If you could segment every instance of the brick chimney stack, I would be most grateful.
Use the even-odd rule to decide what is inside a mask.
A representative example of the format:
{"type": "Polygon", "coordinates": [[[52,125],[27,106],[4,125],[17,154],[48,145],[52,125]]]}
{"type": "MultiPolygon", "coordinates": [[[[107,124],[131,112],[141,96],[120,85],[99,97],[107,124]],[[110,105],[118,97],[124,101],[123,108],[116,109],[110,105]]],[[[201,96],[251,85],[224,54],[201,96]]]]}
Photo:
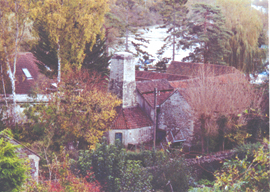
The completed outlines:
{"type": "Polygon", "coordinates": [[[116,94],[118,98],[122,99],[122,107],[125,108],[132,107],[136,106],[136,90],[135,69],[135,64],[134,59],[131,53],[125,52],[116,52],[112,58],[111,64],[110,73],[109,92],[116,94]]]}

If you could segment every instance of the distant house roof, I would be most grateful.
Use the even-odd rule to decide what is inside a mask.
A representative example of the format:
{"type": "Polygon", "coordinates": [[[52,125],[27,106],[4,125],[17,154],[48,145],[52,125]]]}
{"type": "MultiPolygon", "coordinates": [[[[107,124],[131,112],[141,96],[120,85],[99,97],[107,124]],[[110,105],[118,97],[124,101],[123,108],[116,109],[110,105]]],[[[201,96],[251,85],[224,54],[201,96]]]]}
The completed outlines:
{"type": "MultiPolygon", "coordinates": [[[[25,52],[23,53],[19,53],[17,58],[16,67],[16,85],[15,83],[16,94],[28,94],[31,92],[31,88],[34,86],[41,74],[37,65],[36,64],[37,61],[33,54],[29,52],[25,52]]],[[[47,79],[44,75],[43,78],[45,78],[47,79]]]]}
{"type": "Polygon", "coordinates": [[[191,77],[187,76],[179,75],[172,74],[160,73],[144,71],[137,71],[136,69],[136,81],[152,80],[155,79],[166,79],[170,81],[179,80],[188,79],[191,77]]]}
{"type": "MultiPolygon", "coordinates": [[[[246,80],[245,76],[241,73],[238,73],[238,69],[235,73],[225,74],[213,77],[207,77],[208,82],[218,83],[221,84],[234,83],[238,83],[242,81],[246,81],[246,80]]],[[[177,81],[171,81],[169,82],[170,84],[174,89],[179,88],[184,88],[182,89],[197,87],[198,85],[199,87],[202,82],[202,80],[198,78],[194,78],[194,79],[181,80],[177,81]]]]}
{"type": "Polygon", "coordinates": [[[143,110],[139,108],[141,107],[126,108],[118,107],[116,110],[118,114],[111,127],[111,129],[132,129],[145,127],[150,126],[152,126],[152,122],[150,119],[143,110]]]}
{"type": "Polygon", "coordinates": [[[174,89],[166,79],[158,79],[156,80],[141,81],[136,82],[136,85],[137,89],[141,94],[154,92],[154,88],[157,88],[158,91],[172,91],[174,89]]]}
{"type": "Polygon", "coordinates": [[[216,76],[226,74],[233,73],[237,70],[233,67],[221,65],[208,64],[198,63],[191,63],[175,61],[172,61],[167,70],[168,75],[169,74],[181,75],[188,76],[197,77],[199,76],[201,71],[203,70],[206,71],[213,76],[216,76]]]}

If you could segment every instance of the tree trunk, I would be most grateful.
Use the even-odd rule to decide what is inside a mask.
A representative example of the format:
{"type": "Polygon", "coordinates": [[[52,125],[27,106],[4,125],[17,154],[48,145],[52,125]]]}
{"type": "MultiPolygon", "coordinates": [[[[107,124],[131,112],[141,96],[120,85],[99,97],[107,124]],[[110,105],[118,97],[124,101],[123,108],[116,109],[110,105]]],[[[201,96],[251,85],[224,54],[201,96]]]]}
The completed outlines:
{"type": "Polygon", "coordinates": [[[174,11],[174,15],[173,28],[173,56],[172,61],[176,60],[175,59],[175,9],[173,6],[174,11]]]}
{"type": "Polygon", "coordinates": [[[204,117],[201,117],[200,122],[201,120],[201,145],[202,153],[206,152],[205,151],[204,149],[205,147],[205,140],[204,142],[205,136],[205,123],[206,121],[204,117]]]}
{"type": "MultiPolygon", "coordinates": [[[[12,88],[13,102],[12,112],[11,113],[14,118],[15,116],[16,101],[15,84],[15,79],[16,67],[16,63],[14,62],[15,67],[14,68],[14,72],[12,73],[10,62],[8,57],[8,53],[7,52],[6,47],[4,47],[5,54],[6,54],[7,70],[11,83],[12,88]]],[[[16,61],[15,58],[14,60],[16,61]]],[[[17,55],[16,53],[15,55],[17,55]]]]}
{"type": "Polygon", "coordinates": [[[58,75],[57,80],[59,84],[61,80],[61,63],[60,50],[60,46],[59,41],[57,45],[58,45],[57,53],[58,63],[58,75]]]}
{"type": "Polygon", "coordinates": [[[6,107],[8,108],[8,104],[6,96],[5,84],[3,75],[3,71],[2,64],[1,65],[1,74],[3,89],[3,91],[5,98],[6,107]]]}

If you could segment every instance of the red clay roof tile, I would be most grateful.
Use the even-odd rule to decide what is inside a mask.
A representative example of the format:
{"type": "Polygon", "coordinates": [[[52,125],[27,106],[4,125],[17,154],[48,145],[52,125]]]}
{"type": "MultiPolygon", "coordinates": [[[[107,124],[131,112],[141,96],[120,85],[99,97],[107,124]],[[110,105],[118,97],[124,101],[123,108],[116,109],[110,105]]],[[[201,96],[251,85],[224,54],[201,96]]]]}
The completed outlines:
{"type": "Polygon", "coordinates": [[[112,125],[111,129],[132,129],[145,127],[150,126],[152,126],[152,122],[145,112],[140,109],[140,107],[126,108],[123,109],[123,108],[118,107],[117,109],[118,115],[112,125]]]}
{"type": "Polygon", "coordinates": [[[158,91],[166,91],[173,90],[173,88],[170,84],[166,79],[159,79],[157,80],[140,81],[138,81],[136,82],[136,86],[138,90],[141,94],[147,93],[154,92],[154,88],[157,88],[158,91]]]}
{"type": "Polygon", "coordinates": [[[170,81],[177,80],[188,79],[191,77],[187,76],[184,76],[172,74],[160,73],[144,71],[137,71],[136,69],[136,81],[152,80],[155,79],[166,79],[170,81]]]}
{"type": "MultiPolygon", "coordinates": [[[[167,100],[174,91],[166,91],[164,92],[158,92],[157,95],[157,105],[163,104],[162,103],[166,100],[167,100]]],[[[150,106],[154,108],[154,93],[148,93],[146,94],[142,94],[142,98],[143,96],[144,98],[148,103],[150,106]]]]}

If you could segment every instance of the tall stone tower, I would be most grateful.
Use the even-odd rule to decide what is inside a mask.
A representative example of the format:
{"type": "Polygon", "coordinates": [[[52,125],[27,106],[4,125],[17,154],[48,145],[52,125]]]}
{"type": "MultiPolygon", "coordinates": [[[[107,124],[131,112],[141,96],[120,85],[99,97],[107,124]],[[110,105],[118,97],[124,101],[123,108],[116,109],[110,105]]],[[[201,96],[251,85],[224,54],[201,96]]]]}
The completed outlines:
{"type": "Polygon", "coordinates": [[[109,90],[110,92],[115,94],[119,97],[118,98],[122,99],[122,106],[123,108],[132,107],[136,106],[136,89],[135,70],[135,66],[134,59],[132,55],[132,54],[125,52],[117,52],[112,58],[110,75],[109,90]]]}

